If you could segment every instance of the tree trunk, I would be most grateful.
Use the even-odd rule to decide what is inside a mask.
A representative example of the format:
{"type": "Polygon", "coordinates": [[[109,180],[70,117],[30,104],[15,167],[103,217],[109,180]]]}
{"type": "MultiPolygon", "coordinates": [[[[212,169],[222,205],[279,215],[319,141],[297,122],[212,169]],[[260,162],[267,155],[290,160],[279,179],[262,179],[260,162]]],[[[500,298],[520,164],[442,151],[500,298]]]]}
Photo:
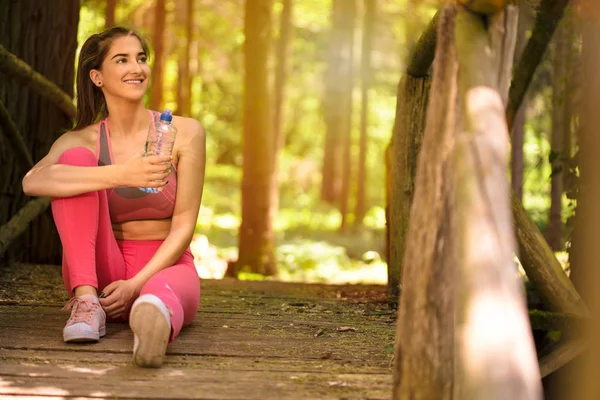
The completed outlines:
{"type": "Polygon", "coordinates": [[[551,204],[549,212],[549,223],[547,235],[546,235],[548,243],[555,252],[564,249],[562,214],[562,202],[564,175],[565,155],[563,147],[564,141],[564,136],[571,133],[565,130],[566,125],[565,119],[569,117],[565,114],[565,104],[567,103],[566,92],[566,81],[567,77],[566,60],[568,56],[567,51],[567,45],[565,38],[564,24],[560,26],[555,33],[553,65],[552,120],[551,145],[551,151],[550,156],[552,169],[551,182],[551,204]]]}
{"type": "Polygon", "coordinates": [[[483,16],[460,9],[456,18],[456,45],[459,64],[459,99],[462,110],[464,127],[456,131],[456,140],[453,156],[451,187],[455,189],[451,213],[454,220],[450,225],[454,228],[447,240],[455,238],[457,247],[454,263],[457,267],[455,292],[456,340],[456,371],[454,395],[458,399],[541,399],[541,386],[532,334],[526,307],[524,292],[516,273],[513,255],[516,250],[516,242],[512,224],[510,189],[506,176],[509,148],[507,139],[508,131],[504,115],[504,103],[502,97],[506,97],[514,50],[517,12],[515,6],[508,6],[505,11],[493,15],[487,26],[483,16]]]}
{"type": "Polygon", "coordinates": [[[344,183],[345,148],[350,134],[351,108],[351,96],[353,53],[352,49],[353,43],[354,18],[356,10],[355,0],[333,0],[331,37],[329,47],[329,59],[325,80],[324,109],[326,128],[326,135],[324,157],[322,169],[322,180],[321,195],[323,200],[340,206],[343,197],[344,183]]]}
{"type": "Polygon", "coordinates": [[[511,183],[512,189],[519,201],[522,201],[523,195],[524,158],[524,153],[523,148],[524,144],[527,100],[524,100],[515,117],[511,138],[511,183]]]}
{"type": "Polygon", "coordinates": [[[152,54],[154,57],[154,62],[152,68],[152,78],[150,92],[150,108],[156,111],[162,111],[163,101],[163,92],[164,90],[163,79],[165,59],[165,45],[164,41],[166,18],[166,0],[156,0],[154,11],[154,21],[152,31],[152,43],[154,47],[152,54]]]}
{"type": "Polygon", "coordinates": [[[272,0],[246,0],[244,31],[245,35],[244,50],[244,104],[243,115],[244,123],[243,142],[242,217],[239,235],[239,254],[236,268],[238,272],[246,271],[266,275],[274,275],[276,271],[274,252],[274,241],[272,224],[271,205],[273,177],[273,145],[271,104],[268,83],[268,52],[271,40],[272,0]]]}
{"type": "Polygon", "coordinates": [[[284,147],[285,141],[283,118],[283,114],[285,99],[285,84],[287,79],[288,61],[288,50],[291,39],[291,33],[293,28],[292,19],[292,0],[282,0],[282,7],[279,24],[279,35],[276,47],[276,62],[274,90],[274,122],[273,126],[274,132],[274,166],[271,203],[273,208],[273,215],[277,213],[279,205],[280,153],[284,147]]]}
{"type": "Polygon", "coordinates": [[[408,229],[411,204],[414,196],[417,161],[423,138],[431,78],[427,77],[414,77],[406,73],[401,79],[398,89],[396,113],[390,148],[390,177],[394,182],[390,184],[391,190],[389,203],[389,232],[388,291],[389,296],[393,299],[397,298],[400,292],[400,283],[402,275],[402,264],[408,239],[407,233],[408,229]]]}
{"type": "MultiPolygon", "coordinates": [[[[523,151],[527,104],[527,97],[526,93],[516,114],[511,134],[511,183],[512,189],[518,199],[522,201],[523,195],[524,152],[523,151]]],[[[525,46],[527,43],[527,33],[532,24],[533,16],[533,9],[528,1],[518,1],[518,20],[516,41],[514,59],[514,64],[517,65],[522,57],[525,46]]]]}
{"type": "MultiPolygon", "coordinates": [[[[0,45],[21,59],[42,76],[53,82],[72,99],[73,92],[75,55],[77,44],[77,30],[79,19],[79,0],[62,0],[52,2],[29,0],[14,2],[7,2],[0,8],[0,45]]],[[[61,133],[72,126],[72,121],[56,103],[50,101],[33,87],[24,85],[21,78],[6,74],[3,69],[0,73],[0,101],[4,104],[27,145],[33,161],[37,161],[47,154],[52,144],[61,133]]],[[[28,232],[15,241],[4,257],[10,260],[50,264],[59,264],[61,260],[61,252],[60,241],[48,210],[44,218],[36,219],[30,226],[28,232]]],[[[22,192],[21,183],[24,173],[16,159],[18,155],[15,151],[8,151],[7,146],[2,145],[0,149],[0,157],[3,161],[0,183],[0,227],[10,220],[29,200],[22,192]]]]}
{"type": "Polygon", "coordinates": [[[451,206],[448,195],[451,189],[448,185],[449,159],[455,126],[456,85],[457,67],[454,43],[454,6],[447,6],[439,17],[437,41],[430,98],[428,106],[422,150],[419,155],[413,206],[410,213],[406,247],[403,263],[404,267],[397,326],[393,394],[393,399],[451,399],[454,379],[453,355],[454,351],[453,284],[454,270],[452,247],[446,238],[452,230],[450,216],[451,206]]]}
{"type": "Polygon", "coordinates": [[[343,25],[344,35],[347,39],[348,47],[348,61],[347,68],[344,72],[343,77],[341,97],[340,97],[342,108],[340,124],[340,132],[342,151],[342,182],[339,206],[340,206],[341,222],[340,229],[344,230],[348,225],[349,204],[351,191],[352,163],[352,109],[354,62],[354,36],[356,13],[356,0],[339,0],[344,2],[345,9],[343,25]]]}
{"type": "Polygon", "coordinates": [[[534,73],[559,22],[564,12],[568,0],[541,0],[534,28],[530,38],[524,50],[526,57],[522,57],[515,69],[510,88],[509,99],[508,105],[506,109],[506,116],[509,128],[512,129],[516,113],[520,106],[526,93],[534,73]]]}
{"type": "Polygon", "coordinates": [[[176,9],[176,13],[179,29],[178,31],[176,27],[176,36],[179,44],[178,53],[179,62],[178,65],[178,72],[179,72],[176,91],[177,93],[177,111],[179,115],[186,117],[191,117],[191,84],[192,78],[190,70],[190,54],[192,50],[193,23],[194,21],[194,0],[180,0],[176,9]]]}
{"type": "Polygon", "coordinates": [[[9,51],[0,44],[0,72],[4,74],[6,79],[19,82],[22,86],[26,86],[30,85],[32,90],[61,109],[68,117],[75,118],[76,114],[76,109],[71,95],[69,95],[56,84],[34,69],[26,62],[9,51]]]}
{"type": "Polygon", "coordinates": [[[106,0],[105,17],[105,29],[106,29],[115,25],[115,15],[117,3],[117,0],[106,0]]]}
{"type": "Polygon", "coordinates": [[[368,140],[369,92],[372,74],[371,67],[371,60],[372,42],[375,19],[376,5],[376,0],[365,0],[365,13],[363,25],[363,34],[361,56],[361,116],[360,125],[359,156],[357,176],[357,193],[355,213],[355,224],[362,225],[367,209],[367,196],[366,189],[367,173],[366,160],[368,140]]]}

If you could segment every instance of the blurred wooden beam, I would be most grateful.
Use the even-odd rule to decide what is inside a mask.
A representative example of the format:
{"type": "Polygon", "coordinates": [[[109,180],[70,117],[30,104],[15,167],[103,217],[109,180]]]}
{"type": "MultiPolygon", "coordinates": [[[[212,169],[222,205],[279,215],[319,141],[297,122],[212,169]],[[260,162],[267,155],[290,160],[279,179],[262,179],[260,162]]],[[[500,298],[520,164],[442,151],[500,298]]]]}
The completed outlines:
{"type": "Polygon", "coordinates": [[[529,279],[537,289],[546,304],[550,305],[555,311],[586,317],[589,315],[586,305],[562,268],[548,244],[536,225],[527,213],[519,199],[511,192],[512,209],[519,250],[519,259],[529,279]]]}
{"type": "MultiPolygon", "coordinates": [[[[501,90],[505,89],[510,75],[505,69],[511,70],[515,42],[511,30],[516,30],[516,13],[499,12],[491,18],[458,6],[455,28],[458,69],[458,109],[462,111],[455,133],[450,180],[447,185],[453,189],[452,207],[446,211],[451,213],[451,232],[446,238],[455,247],[453,261],[455,268],[454,304],[456,353],[455,358],[454,399],[536,399],[541,397],[541,386],[537,370],[537,359],[521,283],[516,278],[513,254],[517,251],[511,213],[510,190],[506,175],[509,150],[508,133],[501,90]]],[[[483,7],[487,2],[476,2],[469,2],[483,7]]]]}
{"type": "Polygon", "coordinates": [[[588,343],[584,340],[580,339],[572,339],[561,343],[552,351],[547,355],[539,359],[539,363],[541,378],[543,378],[558,370],[563,366],[570,362],[585,351],[588,347],[588,343]]]}

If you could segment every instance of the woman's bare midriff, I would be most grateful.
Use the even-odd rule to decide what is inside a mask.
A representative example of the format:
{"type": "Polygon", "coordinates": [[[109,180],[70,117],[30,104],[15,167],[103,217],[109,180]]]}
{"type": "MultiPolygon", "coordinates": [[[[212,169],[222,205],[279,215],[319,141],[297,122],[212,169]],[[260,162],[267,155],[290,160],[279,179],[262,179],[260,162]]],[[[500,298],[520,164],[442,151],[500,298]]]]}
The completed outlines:
{"type": "Polygon", "coordinates": [[[118,223],[113,223],[112,226],[115,238],[118,240],[164,240],[168,236],[171,226],[171,219],[165,219],[161,220],[151,220],[129,221],[118,223]]]}

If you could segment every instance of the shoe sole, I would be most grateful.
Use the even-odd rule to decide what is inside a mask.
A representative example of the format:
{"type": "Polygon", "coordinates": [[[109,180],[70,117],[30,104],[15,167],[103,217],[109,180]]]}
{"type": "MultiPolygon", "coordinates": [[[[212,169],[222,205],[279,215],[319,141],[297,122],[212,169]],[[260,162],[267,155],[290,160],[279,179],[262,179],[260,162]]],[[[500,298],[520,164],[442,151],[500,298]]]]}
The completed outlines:
{"type": "Polygon", "coordinates": [[[134,350],[134,363],[140,367],[158,368],[162,365],[165,355],[168,342],[170,335],[170,323],[166,320],[164,315],[157,306],[151,303],[142,302],[136,305],[132,308],[130,318],[130,326],[134,334],[137,338],[137,345],[134,350]]]}
{"type": "Polygon", "coordinates": [[[65,334],[63,331],[63,338],[65,343],[83,343],[98,342],[100,338],[104,337],[106,334],[106,327],[101,327],[99,330],[99,335],[95,335],[94,333],[77,332],[73,334],[65,334]]]}

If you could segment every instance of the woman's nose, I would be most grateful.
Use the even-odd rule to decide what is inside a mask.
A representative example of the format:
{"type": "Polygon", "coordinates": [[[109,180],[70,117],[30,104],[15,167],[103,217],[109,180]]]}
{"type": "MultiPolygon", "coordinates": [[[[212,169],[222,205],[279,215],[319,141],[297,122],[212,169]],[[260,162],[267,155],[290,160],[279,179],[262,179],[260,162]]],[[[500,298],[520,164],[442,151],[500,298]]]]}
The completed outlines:
{"type": "Polygon", "coordinates": [[[142,69],[139,63],[137,61],[132,64],[134,64],[132,70],[134,71],[132,72],[138,73],[142,72],[142,69]]]}

